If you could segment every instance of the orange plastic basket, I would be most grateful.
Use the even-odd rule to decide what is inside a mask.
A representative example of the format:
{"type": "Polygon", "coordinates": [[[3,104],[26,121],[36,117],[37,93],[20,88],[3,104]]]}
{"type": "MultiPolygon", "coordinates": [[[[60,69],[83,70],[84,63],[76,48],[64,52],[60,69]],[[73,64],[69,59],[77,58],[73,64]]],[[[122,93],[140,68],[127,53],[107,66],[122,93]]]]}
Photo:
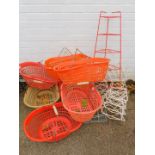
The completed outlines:
{"type": "Polygon", "coordinates": [[[67,110],[73,119],[79,122],[83,122],[91,120],[96,112],[101,108],[102,104],[102,100],[101,96],[92,84],[84,85],[66,85],[62,84],[61,87],[61,95],[64,108],[67,110]]]}
{"type": "Polygon", "coordinates": [[[40,142],[51,142],[58,141],[66,137],[73,132],[80,128],[82,124],[73,120],[66,110],[63,107],[62,103],[60,101],[59,103],[55,103],[55,106],[58,112],[58,115],[55,114],[54,110],[52,105],[48,106],[45,106],[31,112],[27,117],[24,122],[24,131],[26,135],[31,141],[40,142]]]}
{"type": "Polygon", "coordinates": [[[83,59],[80,61],[75,61],[65,62],[54,67],[54,70],[58,73],[59,77],[65,85],[66,84],[71,84],[83,82],[90,82],[103,81],[105,78],[108,68],[109,63],[109,59],[105,58],[86,58],[88,59],[83,59]]]}
{"type": "Polygon", "coordinates": [[[48,89],[53,86],[53,85],[57,83],[57,80],[53,78],[48,76],[45,70],[44,65],[40,64],[42,63],[36,62],[24,62],[19,65],[20,67],[19,71],[21,75],[29,86],[40,89],[48,89]]]}
{"type": "Polygon", "coordinates": [[[59,79],[59,75],[57,73],[54,69],[55,66],[61,64],[65,63],[63,62],[68,62],[74,60],[76,60],[77,61],[87,57],[85,54],[79,53],[77,54],[71,54],[67,56],[61,56],[47,59],[45,62],[45,67],[46,71],[48,74],[48,75],[57,79],[59,79]]]}

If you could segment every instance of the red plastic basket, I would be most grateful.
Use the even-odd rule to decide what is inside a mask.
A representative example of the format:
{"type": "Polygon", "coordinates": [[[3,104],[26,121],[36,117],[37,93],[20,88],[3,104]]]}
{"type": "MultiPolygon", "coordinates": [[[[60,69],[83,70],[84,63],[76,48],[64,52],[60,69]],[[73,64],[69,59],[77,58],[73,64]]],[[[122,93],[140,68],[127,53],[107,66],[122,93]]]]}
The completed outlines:
{"type": "Polygon", "coordinates": [[[61,89],[61,95],[63,103],[64,108],[67,110],[73,119],[79,122],[83,122],[91,120],[95,113],[101,108],[102,104],[102,99],[100,95],[93,85],[92,84],[84,85],[66,85],[62,84],[61,89]]]}
{"type": "Polygon", "coordinates": [[[42,89],[48,89],[52,86],[58,82],[53,78],[48,76],[46,72],[45,71],[44,65],[40,64],[42,63],[36,62],[25,62],[20,64],[20,69],[19,71],[22,76],[28,85],[35,88],[42,89]]]}
{"type": "Polygon", "coordinates": [[[58,115],[56,115],[52,105],[48,106],[45,106],[31,112],[27,117],[24,122],[24,131],[26,135],[31,141],[40,142],[51,142],[58,141],[66,137],[73,132],[80,128],[82,124],[73,120],[70,116],[69,114],[64,108],[61,102],[57,103],[55,103],[55,106],[58,112],[58,115]]]}
{"type": "Polygon", "coordinates": [[[54,69],[57,73],[59,76],[59,77],[64,84],[73,84],[83,82],[90,82],[103,81],[105,78],[108,68],[109,63],[109,59],[103,58],[86,58],[88,59],[83,59],[80,61],[73,61],[65,62],[62,64],[56,65],[54,68],[54,69]]]}

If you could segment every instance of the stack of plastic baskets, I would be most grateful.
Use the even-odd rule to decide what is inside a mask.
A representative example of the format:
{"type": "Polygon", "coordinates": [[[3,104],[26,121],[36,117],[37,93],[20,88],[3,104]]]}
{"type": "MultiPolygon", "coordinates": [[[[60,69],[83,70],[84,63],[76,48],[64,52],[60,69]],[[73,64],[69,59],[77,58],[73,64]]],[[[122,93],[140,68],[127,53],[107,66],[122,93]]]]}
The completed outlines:
{"type": "Polygon", "coordinates": [[[24,102],[26,106],[33,108],[38,108],[29,114],[26,118],[24,124],[24,129],[25,133],[30,140],[38,142],[51,142],[58,141],[66,137],[76,130],[81,126],[83,122],[87,122],[91,120],[98,111],[103,105],[101,96],[97,90],[91,82],[101,81],[105,78],[108,68],[109,63],[109,59],[103,58],[91,58],[80,52],[75,54],[68,53],[70,55],[46,59],[44,64],[39,63],[35,62],[28,62],[20,64],[20,73],[30,87],[27,90],[24,97],[24,102]],[[62,103],[56,103],[59,99],[59,91],[58,86],[60,86],[61,99],[62,103]]]}

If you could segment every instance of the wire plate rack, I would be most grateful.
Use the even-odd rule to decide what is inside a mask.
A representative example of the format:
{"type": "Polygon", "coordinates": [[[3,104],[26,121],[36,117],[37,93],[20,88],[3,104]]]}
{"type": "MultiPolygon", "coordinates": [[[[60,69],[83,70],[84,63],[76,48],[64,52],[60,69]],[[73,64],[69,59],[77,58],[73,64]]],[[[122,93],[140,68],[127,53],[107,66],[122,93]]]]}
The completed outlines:
{"type": "Polygon", "coordinates": [[[110,119],[122,121],[125,121],[126,110],[128,98],[128,95],[126,85],[124,81],[120,82],[113,82],[109,83],[105,81],[101,82],[95,83],[95,85],[98,90],[102,96],[102,99],[104,103],[104,110],[100,113],[105,115],[103,116],[106,117],[110,119]]]}

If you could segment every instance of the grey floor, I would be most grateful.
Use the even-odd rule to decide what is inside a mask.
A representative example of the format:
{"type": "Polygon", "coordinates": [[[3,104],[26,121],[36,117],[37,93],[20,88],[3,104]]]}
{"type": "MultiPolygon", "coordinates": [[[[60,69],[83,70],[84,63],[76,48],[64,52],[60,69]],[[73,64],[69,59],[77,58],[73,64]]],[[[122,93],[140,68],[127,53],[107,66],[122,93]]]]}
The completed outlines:
{"type": "Polygon", "coordinates": [[[129,97],[128,107],[127,114],[126,122],[122,123],[115,121],[108,121],[105,123],[100,123],[86,124],[84,125],[78,130],[65,139],[60,141],[56,143],[41,143],[31,142],[25,135],[22,128],[23,126],[23,122],[27,114],[33,110],[27,107],[23,104],[23,94],[20,94],[20,136],[19,134],[20,140],[20,155],[134,155],[135,145],[135,96],[133,95],[129,97]]]}

